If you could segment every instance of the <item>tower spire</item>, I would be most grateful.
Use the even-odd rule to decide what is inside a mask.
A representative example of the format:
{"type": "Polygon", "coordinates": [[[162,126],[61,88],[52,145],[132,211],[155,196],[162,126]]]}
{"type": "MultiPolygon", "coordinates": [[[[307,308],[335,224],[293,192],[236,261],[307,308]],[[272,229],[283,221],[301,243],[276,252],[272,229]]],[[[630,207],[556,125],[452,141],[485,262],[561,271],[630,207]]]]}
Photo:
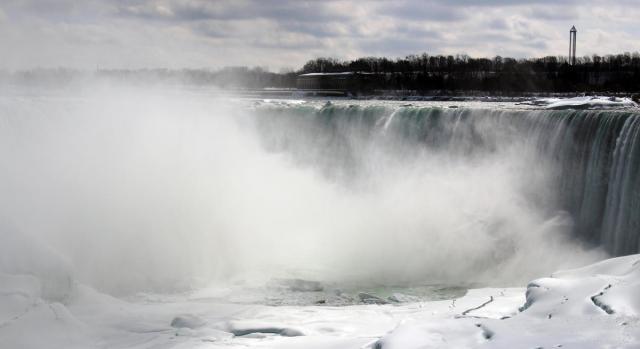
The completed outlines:
{"type": "Polygon", "coordinates": [[[576,37],[577,31],[574,25],[571,29],[570,32],[570,37],[569,58],[569,64],[571,65],[575,65],[576,61],[576,37]]]}

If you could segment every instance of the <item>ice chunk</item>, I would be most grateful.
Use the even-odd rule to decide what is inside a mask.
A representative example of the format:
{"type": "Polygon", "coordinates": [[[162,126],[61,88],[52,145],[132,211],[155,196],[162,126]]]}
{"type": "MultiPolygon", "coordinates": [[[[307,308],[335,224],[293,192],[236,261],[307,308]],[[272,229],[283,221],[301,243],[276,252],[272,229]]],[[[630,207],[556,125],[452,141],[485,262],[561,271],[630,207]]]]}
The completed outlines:
{"type": "Polygon", "coordinates": [[[259,334],[273,334],[285,337],[305,336],[303,332],[297,329],[290,327],[267,323],[239,322],[229,322],[228,327],[229,331],[236,336],[243,336],[259,334]]]}
{"type": "Polygon", "coordinates": [[[367,293],[362,292],[358,294],[358,297],[362,303],[369,304],[388,304],[389,302],[381,298],[374,295],[367,293]]]}

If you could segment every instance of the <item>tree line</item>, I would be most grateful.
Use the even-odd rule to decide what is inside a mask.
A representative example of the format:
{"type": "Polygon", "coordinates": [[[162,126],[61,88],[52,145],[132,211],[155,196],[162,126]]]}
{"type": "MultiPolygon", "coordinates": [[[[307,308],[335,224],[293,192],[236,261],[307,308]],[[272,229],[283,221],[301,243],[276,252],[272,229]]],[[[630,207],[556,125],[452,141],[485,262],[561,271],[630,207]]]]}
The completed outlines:
{"type": "Polygon", "coordinates": [[[319,58],[308,61],[299,72],[310,73],[351,71],[375,74],[368,88],[391,90],[407,90],[422,91],[433,90],[507,92],[640,92],[640,52],[613,55],[576,57],[576,65],[570,65],[566,56],[550,56],[539,58],[517,59],[498,56],[491,58],[473,58],[466,55],[431,56],[425,53],[420,55],[412,55],[394,60],[383,57],[366,57],[344,62],[333,58],[319,58]]]}
{"type": "MultiPolygon", "coordinates": [[[[640,93],[640,52],[613,55],[577,57],[575,66],[569,64],[566,56],[550,56],[539,58],[516,59],[498,56],[491,58],[473,58],[467,55],[430,55],[426,53],[394,59],[383,57],[365,57],[352,60],[341,60],[333,58],[318,58],[310,60],[297,70],[276,73],[264,68],[230,67],[215,70],[207,69],[100,69],[88,74],[95,77],[133,81],[204,85],[210,85],[228,89],[296,88],[296,82],[299,75],[307,73],[356,72],[367,78],[355,85],[358,92],[371,93],[378,91],[400,90],[420,94],[439,92],[451,92],[479,91],[490,94],[516,94],[524,92],[587,92],[640,93]]],[[[87,78],[87,72],[67,69],[38,69],[12,73],[0,71],[0,81],[13,81],[55,84],[87,78]]]]}

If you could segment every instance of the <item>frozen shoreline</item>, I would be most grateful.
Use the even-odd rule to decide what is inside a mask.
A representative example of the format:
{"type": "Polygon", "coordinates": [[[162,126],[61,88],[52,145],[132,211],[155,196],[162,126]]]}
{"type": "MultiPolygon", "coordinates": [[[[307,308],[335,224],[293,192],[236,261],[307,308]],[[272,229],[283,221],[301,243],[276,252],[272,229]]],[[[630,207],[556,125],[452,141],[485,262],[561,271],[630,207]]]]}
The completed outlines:
{"type": "Polygon", "coordinates": [[[475,347],[504,348],[520,347],[569,348],[597,348],[602,347],[635,348],[640,342],[640,254],[606,260],[583,268],[557,272],[548,277],[532,281],[526,290],[522,288],[488,288],[471,290],[464,296],[450,300],[385,305],[321,306],[270,306],[250,304],[231,304],[199,298],[154,297],[138,298],[135,302],[120,300],[74,282],[62,298],[43,293],[47,282],[32,275],[3,272],[0,287],[0,348],[205,348],[403,348],[444,347],[468,348],[475,347]]]}

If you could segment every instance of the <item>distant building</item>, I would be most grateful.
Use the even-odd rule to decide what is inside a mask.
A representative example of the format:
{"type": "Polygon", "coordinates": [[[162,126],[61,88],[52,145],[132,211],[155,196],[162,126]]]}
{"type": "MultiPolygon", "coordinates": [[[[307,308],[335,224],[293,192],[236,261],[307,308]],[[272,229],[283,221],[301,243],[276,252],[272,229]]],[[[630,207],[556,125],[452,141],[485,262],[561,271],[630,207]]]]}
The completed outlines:
{"type": "Polygon", "coordinates": [[[366,90],[371,83],[376,74],[371,73],[351,72],[337,72],[335,73],[312,73],[302,74],[297,77],[296,84],[296,88],[304,90],[325,90],[330,91],[334,90],[339,91],[357,92],[366,90]]]}
{"type": "Polygon", "coordinates": [[[574,25],[571,29],[570,32],[570,37],[569,58],[569,64],[571,65],[575,65],[576,61],[576,37],[577,31],[574,25]]]}

